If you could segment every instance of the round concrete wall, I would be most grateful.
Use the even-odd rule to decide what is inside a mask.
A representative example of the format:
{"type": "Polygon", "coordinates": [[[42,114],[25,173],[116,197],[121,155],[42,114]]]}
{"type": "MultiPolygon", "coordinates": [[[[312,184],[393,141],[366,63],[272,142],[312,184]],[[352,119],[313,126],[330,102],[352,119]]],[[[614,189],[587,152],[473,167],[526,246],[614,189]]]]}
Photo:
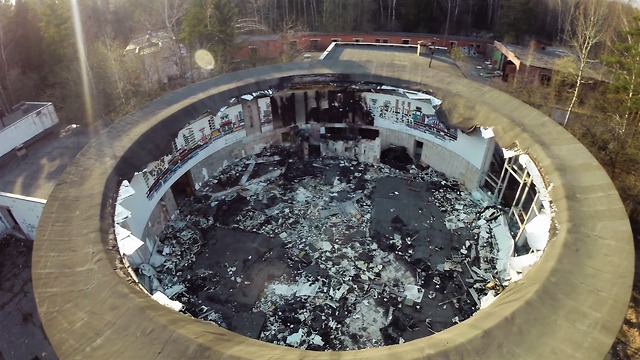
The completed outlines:
{"type": "Polygon", "coordinates": [[[403,358],[460,359],[464,358],[515,359],[568,358],[603,359],[623,320],[631,290],[634,256],[631,232],[625,210],[613,185],[604,170],[580,143],[557,124],[538,111],[501,92],[458,77],[431,69],[399,64],[369,62],[321,61],[258,68],[230,74],[189,86],[159,98],[138,111],[127,116],[102,133],[85,148],[64,173],[49,198],[39,225],[33,253],[33,282],[38,307],[46,333],[60,358],[122,359],[231,358],[327,359],[332,358],[374,359],[403,358]],[[349,352],[313,352],[283,347],[243,337],[206,322],[193,319],[164,307],[135,287],[119,260],[113,230],[113,215],[118,184],[171,150],[170,140],[186,123],[208,109],[221,108],[232,97],[283,85],[295,75],[332,74],[349,81],[371,81],[404,88],[431,90],[441,99],[451,125],[461,127],[476,125],[493,126],[498,144],[508,146],[516,143],[536,160],[553,186],[550,193],[557,211],[555,218],[559,227],[543,256],[521,280],[509,286],[492,305],[461,324],[429,337],[399,345],[349,352]]]}

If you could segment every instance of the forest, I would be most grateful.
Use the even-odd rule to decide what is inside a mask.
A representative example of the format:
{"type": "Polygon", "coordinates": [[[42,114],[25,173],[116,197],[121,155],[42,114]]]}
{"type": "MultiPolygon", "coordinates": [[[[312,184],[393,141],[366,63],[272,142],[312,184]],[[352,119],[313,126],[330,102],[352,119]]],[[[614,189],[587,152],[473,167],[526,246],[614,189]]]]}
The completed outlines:
{"type": "MultiPolygon", "coordinates": [[[[579,0],[289,0],[162,0],[154,1],[132,0],[1,0],[0,5],[0,106],[6,111],[21,101],[41,99],[54,102],[64,121],[80,123],[91,121],[108,123],[168,89],[166,84],[149,82],[145,74],[143,61],[122,55],[130,40],[153,31],[163,30],[186,46],[190,52],[202,48],[211,51],[220,67],[215,74],[229,69],[223,65],[228,63],[240,36],[305,32],[404,32],[483,36],[515,43],[524,43],[532,38],[559,44],[566,43],[570,20],[578,7],[579,0]],[[95,119],[83,119],[80,100],[82,69],[90,80],[95,119]],[[82,29],[81,33],[85,45],[80,55],[76,46],[76,26],[82,29]],[[74,25],[74,7],[79,21],[74,25]]],[[[175,86],[198,80],[183,70],[175,86]]],[[[189,64],[180,64],[186,70],[189,64]]]]}

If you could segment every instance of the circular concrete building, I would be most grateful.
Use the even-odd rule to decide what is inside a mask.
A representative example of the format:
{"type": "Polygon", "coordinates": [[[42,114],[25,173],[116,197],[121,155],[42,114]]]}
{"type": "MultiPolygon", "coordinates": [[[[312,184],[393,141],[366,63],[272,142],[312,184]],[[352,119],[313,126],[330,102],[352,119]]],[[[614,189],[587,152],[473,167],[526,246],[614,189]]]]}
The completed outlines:
{"type": "Polygon", "coordinates": [[[33,282],[38,308],[46,332],[59,358],[138,359],[231,359],[278,358],[289,359],[370,358],[443,359],[481,358],[498,359],[602,359],[616,336],[626,310],[631,290],[634,254],[631,232],[623,204],[605,171],[577,140],[545,115],[506,94],[468,80],[443,67],[428,68],[428,60],[414,56],[390,61],[386,52],[355,61],[342,59],[257,68],[220,76],[167,94],[117,122],[89,144],[66,170],[50,196],[39,224],[33,255],[33,282]],[[405,147],[412,158],[475,191],[508,203],[505,214],[513,225],[511,246],[524,246],[540,260],[528,264],[525,276],[513,263],[524,259],[510,248],[503,263],[512,280],[493,302],[459,324],[426,337],[394,345],[352,351],[312,351],[285,347],[253,339],[167,308],[177,304],[164,292],[155,292],[153,283],[143,281],[158,244],[158,237],[182,198],[198,191],[215,170],[235,160],[260,153],[266,146],[302,142],[307,151],[329,156],[357,157],[362,162],[377,163],[383,150],[396,146],[405,147]],[[347,108],[350,101],[363,105],[359,110],[345,110],[336,122],[331,108],[347,108]],[[352,128],[358,128],[355,145],[343,136],[352,128]],[[548,222],[541,236],[539,222],[548,222]]]}

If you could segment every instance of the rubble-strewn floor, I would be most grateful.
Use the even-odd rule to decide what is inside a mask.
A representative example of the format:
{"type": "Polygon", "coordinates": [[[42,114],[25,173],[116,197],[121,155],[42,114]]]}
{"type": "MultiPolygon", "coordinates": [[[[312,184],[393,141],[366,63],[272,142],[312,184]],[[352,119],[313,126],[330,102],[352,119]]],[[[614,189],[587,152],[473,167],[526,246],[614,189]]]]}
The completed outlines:
{"type": "Polygon", "coordinates": [[[12,235],[0,236],[0,359],[58,359],[46,336],[39,318],[37,310],[31,282],[31,257],[33,242],[29,240],[23,240],[12,235]]]}
{"type": "Polygon", "coordinates": [[[490,291],[498,294],[502,289],[494,279],[496,249],[491,224],[500,214],[499,210],[477,201],[457,183],[432,170],[405,165],[408,161],[393,151],[382,156],[391,166],[365,164],[345,159],[313,159],[306,161],[292,151],[282,148],[271,148],[256,157],[243,159],[225,168],[200,189],[200,193],[181,206],[180,213],[167,227],[151,266],[146,266],[141,281],[151,292],[159,290],[185,305],[185,312],[241,334],[268,342],[313,350],[340,350],[359,349],[400,343],[436,333],[468,318],[479,308],[480,299],[490,291]]]}

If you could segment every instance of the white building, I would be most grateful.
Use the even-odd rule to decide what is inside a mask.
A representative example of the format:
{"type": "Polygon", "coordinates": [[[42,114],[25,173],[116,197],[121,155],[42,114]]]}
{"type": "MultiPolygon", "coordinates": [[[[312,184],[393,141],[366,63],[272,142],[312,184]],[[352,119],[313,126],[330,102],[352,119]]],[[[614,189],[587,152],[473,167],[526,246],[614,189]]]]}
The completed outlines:
{"type": "Polygon", "coordinates": [[[186,49],[180,44],[176,40],[172,35],[165,31],[159,31],[155,32],[150,32],[146,35],[132,40],[127,47],[124,52],[126,56],[136,56],[141,57],[147,79],[150,84],[167,83],[172,79],[180,76],[180,66],[181,58],[186,56],[186,49]]]}
{"type": "Polygon", "coordinates": [[[49,143],[57,137],[59,120],[53,104],[48,102],[24,102],[15,106],[12,113],[4,116],[0,120],[0,236],[9,233],[28,239],[34,240],[37,226],[49,192],[52,187],[40,186],[43,181],[50,182],[58,179],[55,175],[62,172],[61,164],[66,164],[69,160],[59,152],[60,148],[43,148],[44,144],[49,143]]]}

